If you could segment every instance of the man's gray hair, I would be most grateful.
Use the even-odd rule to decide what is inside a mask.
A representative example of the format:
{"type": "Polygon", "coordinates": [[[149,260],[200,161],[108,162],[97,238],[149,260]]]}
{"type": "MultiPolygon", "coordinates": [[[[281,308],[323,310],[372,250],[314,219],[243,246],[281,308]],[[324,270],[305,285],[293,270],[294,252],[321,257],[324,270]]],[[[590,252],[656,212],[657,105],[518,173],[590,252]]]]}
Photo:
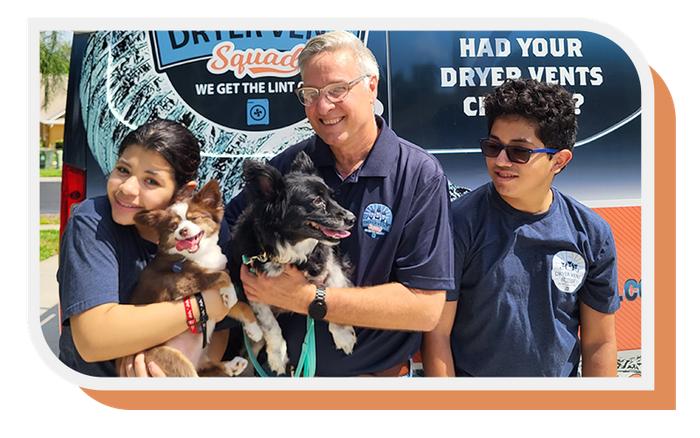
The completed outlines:
{"type": "Polygon", "coordinates": [[[308,41],[306,45],[299,55],[298,60],[298,66],[302,76],[306,65],[310,58],[317,54],[324,52],[334,52],[347,49],[352,50],[355,56],[357,68],[361,74],[365,74],[379,77],[379,70],[377,62],[373,54],[365,45],[362,41],[353,34],[346,31],[334,31],[318,35],[308,41]]]}

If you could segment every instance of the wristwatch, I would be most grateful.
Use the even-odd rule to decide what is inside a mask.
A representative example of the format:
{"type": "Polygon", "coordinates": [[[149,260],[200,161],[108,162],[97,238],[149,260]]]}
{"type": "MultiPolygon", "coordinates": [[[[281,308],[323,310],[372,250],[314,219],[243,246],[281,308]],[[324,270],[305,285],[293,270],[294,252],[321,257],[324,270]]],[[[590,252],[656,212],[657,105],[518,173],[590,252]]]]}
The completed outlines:
{"type": "Polygon", "coordinates": [[[316,287],[316,295],[314,299],[311,303],[308,308],[308,312],[309,316],[315,320],[322,320],[327,313],[327,306],[325,301],[325,297],[326,291],[325,286],[321,285],[316,287]]]}

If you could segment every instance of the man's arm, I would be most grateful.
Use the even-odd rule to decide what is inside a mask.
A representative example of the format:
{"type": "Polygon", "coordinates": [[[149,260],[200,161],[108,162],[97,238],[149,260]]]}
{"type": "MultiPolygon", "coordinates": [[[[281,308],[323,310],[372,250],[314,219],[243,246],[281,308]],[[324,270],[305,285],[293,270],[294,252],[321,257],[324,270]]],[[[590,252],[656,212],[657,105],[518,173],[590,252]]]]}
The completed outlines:
{"type": "MultiPolygon", "coordinates": [[[[439,320],[445,300],[445,291],[429,291],[409,288],[399,283],[389,283],[370,287],[340,288],[328,288],[326,294],[328,313],[324,319],[335,323],[380,329],[421,331],[430,331],[434,329],[439,320]]],[[[256,276],[250,273],[244,264],[241,268],[241,277],[248,300],[262,302],[306,315],[309,305],[315,297],[315,286],[309,283],[301,272],[294,267],[288,265],[280,276],[271,278],[264,275],[256,276]]]]}
{"type": "Polygon", "coordinates": [[[582,377],[617,377],[617,350],[614,321],[615,313],[607,314],[599,312],[580,302],[580,323],[582,354],[582,377]]]}
{"type": "Polygon", "coordinates": [[[438,325],[432,331],[424,333],[421,346],[421,355],[424,372],[426,377],[455,377],[454,362],[451,349],[450,337],[456,312],[457,305],[457,301],[449,301],[445,303],[438,325]]]}

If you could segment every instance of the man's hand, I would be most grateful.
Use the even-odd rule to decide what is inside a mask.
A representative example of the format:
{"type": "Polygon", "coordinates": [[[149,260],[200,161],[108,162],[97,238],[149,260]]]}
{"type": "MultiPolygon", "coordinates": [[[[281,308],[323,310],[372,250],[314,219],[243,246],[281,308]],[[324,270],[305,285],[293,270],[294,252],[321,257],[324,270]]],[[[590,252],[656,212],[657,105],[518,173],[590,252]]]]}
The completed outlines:
{"type": "Polygon", "coordinates": [[[269,277],[263,274],[256,275],[249,272],[249,266],[241,265],[240,277],[244,287],[244,291],[248,300],[255,302],[261,302],[299,313],[306,314],[309,304],[313,299],[315,292],[315,288],[295,266],[286,265],[283,273],[276,277],[269,277]]]}

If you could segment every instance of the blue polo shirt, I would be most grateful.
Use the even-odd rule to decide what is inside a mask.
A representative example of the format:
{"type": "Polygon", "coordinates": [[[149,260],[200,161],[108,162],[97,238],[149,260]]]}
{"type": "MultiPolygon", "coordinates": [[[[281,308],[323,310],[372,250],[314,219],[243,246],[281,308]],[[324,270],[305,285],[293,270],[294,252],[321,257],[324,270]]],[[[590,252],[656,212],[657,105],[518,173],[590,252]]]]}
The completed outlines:
{"type": "MultiPolygon", "coordinates": [[[[354,268],[351,279],[354,285],[369,286],[398,282],[410,288],[430,290],[450,290],[454,288],[452,235],[448,181],[438,161],[423,149],[397,136],[381,118],[377,117],[380,133],[367,158],[358,170],[344,180],[338,175],[330,148],[320,137],[315,136],[289,148],[271,160],[270,164],[279,169],[283,174],[289,172],[293,160],[299,151],[304,150],[314,162],[320,175],[334,192],[338,203],[353,212],[358,218],[350,237],[343,239],[340,244],[341,251],[349,256],[354,268]]],[[[412,357],[419,350],[422,332],[377,330],[355,327],[358,341],[351,356],[336,349],[325,322],[316,322],[317,376],[352,376],[360,374],[381,372],[412,357]]],[[[288,348],[290,362],[296,366],[306,328],[306,315],[286,313],[278,317],[288,348]]],[[[245,206],[245,196],[240,194],[227,205],[225,217],[231,227],[245,206]]]]}

